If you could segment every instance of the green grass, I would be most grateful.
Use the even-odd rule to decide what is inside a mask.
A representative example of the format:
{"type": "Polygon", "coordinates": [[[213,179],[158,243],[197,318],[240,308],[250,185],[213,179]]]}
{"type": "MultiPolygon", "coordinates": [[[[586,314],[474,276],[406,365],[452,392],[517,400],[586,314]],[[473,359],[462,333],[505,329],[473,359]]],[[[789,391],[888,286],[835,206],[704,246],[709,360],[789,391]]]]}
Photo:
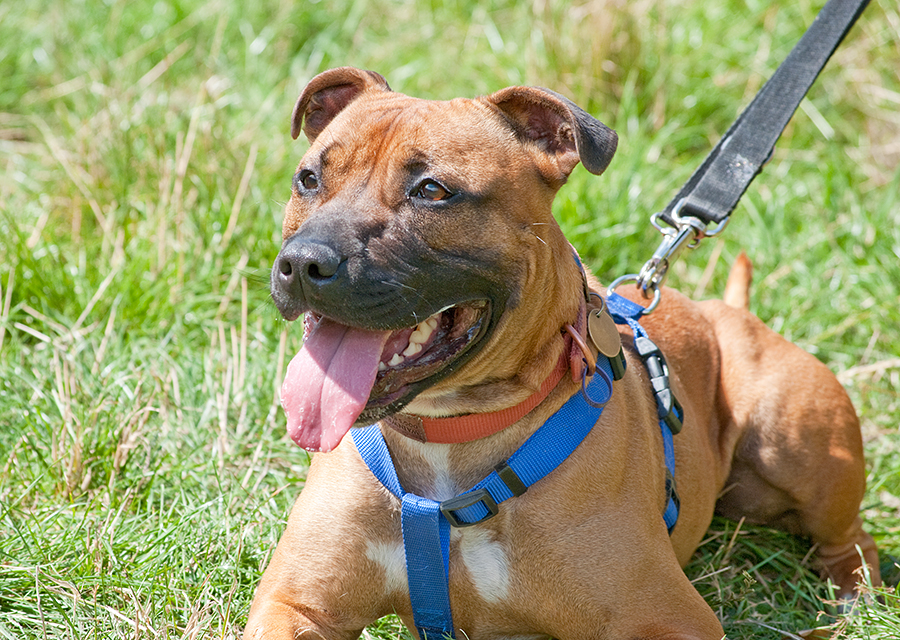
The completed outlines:
{"type": "MultiPolygon", "coordinates": [[[[305,81],[325,67],[349,64],[382,71],[395,90],[439,99],[490,92],[511,84],[543,85],[567,94],[620,132],[620,149],[608,173],[597,179],[579,169],[557,199],[557,216],[587,261],[606,279],[637,270],[659,240],[646,220],[666,203],[812,20],[820,3],[698,2],[481,3],[368,0],[313,2],[72,2],[38,0],[0,5],[0,638],[238,638],[256,584],[303,482],[308,456],[288,441],[274,395],[285,359],[299,347],[299,332],[282,322],[267,297],[267,272],[280,244],[280,214],[303,144],[289,139],[290,109],[305,81]]],[[[874,0],[785,132],[773,160],[747,193],[722,239],[707,241],[674,268],[671,283],[700,298],[720,293],[730,260],[744,248],[757,267],[752,307],[770,325],[826,362],[846,384],[861,415],[870,474],[864,509],[868,528],[878,540],[890,586],[900,578],[900,306],[900,14],[893,0],[874,0]]],[[[890,587],[851,617],[830,617],[829,591],[814,575],[805,543],[778,533],[717,520],[687,572],[736,638],[772,638],[816,625],[833,624],[842,638],[900,638],[900,604],[890,587]]],[[[376,638],[393,638],[402,632],[390,618],[368,631],[376,638]]]]}

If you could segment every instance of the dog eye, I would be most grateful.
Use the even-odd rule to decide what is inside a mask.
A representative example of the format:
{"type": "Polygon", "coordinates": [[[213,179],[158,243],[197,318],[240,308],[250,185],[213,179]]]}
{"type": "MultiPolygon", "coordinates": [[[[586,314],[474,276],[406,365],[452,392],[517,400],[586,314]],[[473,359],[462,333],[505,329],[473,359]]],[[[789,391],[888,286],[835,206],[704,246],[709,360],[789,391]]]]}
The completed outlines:
{"type": "Polygon", "coordinates": [[[311,170],[303,170],[294,176],[294,186],[299,192],[301,185],[304,190],[313,191],[317,189],[319,185],[317,176],[311,170]]]}
{"type": "Polygon", "coordinates": [[[455,195],[439,183],[431,179],[427,179],[422,182],[412,191],[412,196],[435,202],[446,200],[455,195]]]}

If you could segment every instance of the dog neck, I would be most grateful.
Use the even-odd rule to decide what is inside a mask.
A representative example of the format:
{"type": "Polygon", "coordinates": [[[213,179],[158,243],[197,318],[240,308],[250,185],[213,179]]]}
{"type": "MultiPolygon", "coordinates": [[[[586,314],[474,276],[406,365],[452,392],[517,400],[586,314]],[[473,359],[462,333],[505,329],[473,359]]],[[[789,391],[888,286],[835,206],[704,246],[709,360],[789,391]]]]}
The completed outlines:
{"type": "Polygon", "coordinates": [[[561,356],[556,366],[537,391],[517,405],[497,411],[439,418],[400,413],[381,420],[386,425],[406,436],[422,442],[450,444],[468,442],[492,435],[514,424],[541,403],[560,382],[569,366],[569,355],[565,351],[561,356]]]}
{"type": "Polygon", "coordinates": [[[405,436],[420,442],[451,444],[469,442],[493,435],[519,421],[546,399],[562,379],[566,371],[570,370],[573,382],[582,382],[584,368],[588,369],[588,375],[593,375],[597,357],[587,345],[587,313],[592,298],[583,264],[575,248],[569,245],[580,273],[583,292],[575,321],[564,325],[560,330],[564,337],[565,346],[554,368],[535,392],[517,405],[492,412],[467,414],[447,417],[431,417],[406,413],[398,413],[383,419],[382,423],[405,436]]]}
{"type": "Polygon", "coordinates": [[[405,413],[398,413],[383,419],[382,423],[405,436],[420,442],[451,444],[469,442],[490,436],[516,423],[544,401],[560,382],[567,371],[571,371],[573,381],[581,382],[583,368],[587,365],[590,369],[597,358],[585,345],[587,303],[583,301],[575,322],[566,324],[562,331],[566,346],[560,355],[556,365],[537,390],[522,402],[513,406],[496,411],[437,418],[405,413]]]}

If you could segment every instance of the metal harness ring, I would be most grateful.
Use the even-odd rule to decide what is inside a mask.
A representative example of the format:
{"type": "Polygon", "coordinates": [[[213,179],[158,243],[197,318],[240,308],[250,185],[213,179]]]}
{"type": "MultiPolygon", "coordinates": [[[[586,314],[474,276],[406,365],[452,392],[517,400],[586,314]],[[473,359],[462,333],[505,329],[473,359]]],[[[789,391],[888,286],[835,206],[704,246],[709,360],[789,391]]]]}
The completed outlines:
{"type": "MultiPolygon", "coordinates": [[[[646,307],[642,313],[645,316],[653,312],[657,307],[661,299],[661,290],[657,284],[651,282],[650,287],[653,291],[653,298],[650,304],[646,307]]],[[[607,288],[608,293],[613,293],[617,287],[626,282],[639,282],[640,279],[638,274],[626,274],[614,280],[607,288]]],[[[641,290],[647,298],[646,289],[641,290]]]]}

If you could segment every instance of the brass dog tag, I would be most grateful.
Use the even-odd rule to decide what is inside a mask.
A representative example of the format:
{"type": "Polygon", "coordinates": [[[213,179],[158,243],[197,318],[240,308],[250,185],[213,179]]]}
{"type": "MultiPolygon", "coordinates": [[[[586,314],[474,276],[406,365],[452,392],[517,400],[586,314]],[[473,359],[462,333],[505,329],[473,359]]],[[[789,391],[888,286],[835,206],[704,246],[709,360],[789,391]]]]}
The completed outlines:
{"type": "Polygon", "coordinates": [[[600,353],[609,358],[614,358],[619,355],[621,348],[620,336],[616,327],[615,322],[609,314],[605,307],[592,310],[588,315],[588,333],[590,338],[600,353]]]}

